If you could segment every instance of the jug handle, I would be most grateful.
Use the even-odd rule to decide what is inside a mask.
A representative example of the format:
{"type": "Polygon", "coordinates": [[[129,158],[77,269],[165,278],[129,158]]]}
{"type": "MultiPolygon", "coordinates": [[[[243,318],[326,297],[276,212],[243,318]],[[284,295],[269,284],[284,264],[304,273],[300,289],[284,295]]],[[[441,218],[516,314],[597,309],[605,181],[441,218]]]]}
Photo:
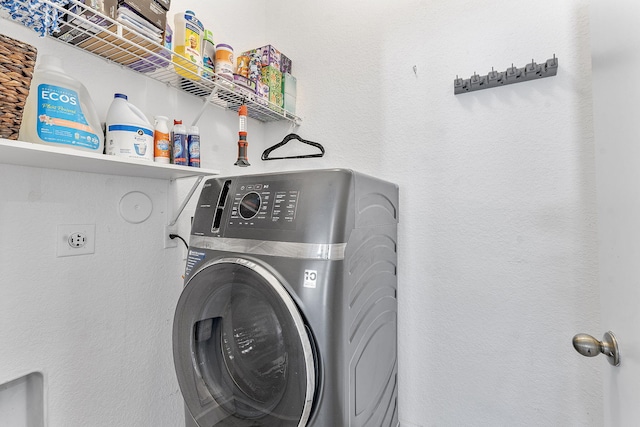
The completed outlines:
{"type": "Polygon", "coordinates": [[[148,119],[145,115],[139,108],[134,105],[130,103],[128,105],[134,113],[140,117],[140,118],[145,120],[151,127],[151,125],[148,119]]]}

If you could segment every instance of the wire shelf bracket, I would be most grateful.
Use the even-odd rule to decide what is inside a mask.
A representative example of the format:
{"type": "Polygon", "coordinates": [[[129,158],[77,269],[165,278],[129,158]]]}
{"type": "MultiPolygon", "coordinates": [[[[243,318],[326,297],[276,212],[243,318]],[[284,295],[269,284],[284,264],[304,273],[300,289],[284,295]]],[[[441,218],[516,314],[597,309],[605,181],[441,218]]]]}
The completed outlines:
{"type": "MultiPolygon", "coordinates": [[[[178,208],[177,211],[167,225],[170,227],[174,226],[177,222],[180,216],[188,203],[192,197],[198,186],[203,180],[204,176],[197,176],[196,179],[188,193],[178,208]]],[[[173,179],[169,182],[173,183],[175,180],[173,179]]]]}

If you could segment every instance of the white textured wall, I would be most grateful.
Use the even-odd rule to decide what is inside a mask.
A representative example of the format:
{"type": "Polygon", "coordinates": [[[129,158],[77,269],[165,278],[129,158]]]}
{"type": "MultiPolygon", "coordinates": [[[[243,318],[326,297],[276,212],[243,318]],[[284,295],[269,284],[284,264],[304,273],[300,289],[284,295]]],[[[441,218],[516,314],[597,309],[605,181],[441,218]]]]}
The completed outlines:
{"type": "Polygon", "coordinates": [[[640,193],[637,186],[640,181],[640,147],[638,143],[640,108],[638,104],[640,88],[630,83],[640,70],[640,19],[640,4],[632,0],[592,0],[591,21],[594,117],[597,175],[601,302],[602,306],[602,327],[598,334],[610,329],[617,336],[621,357],[621,365],[615,368],[608,365],[604,371],[604,399],[605,427],[634,426],[639,425],[640,409],[636,398],[640,395],[640,359],[638,355],[640,344],[638,302],[640,298],[640,264],[637,259],[640,254],[640,193]]]}
{"type": "MultiPolygon", "coordinates": [[[[288,169],[349,167],[399,183],[401,190],[399,325],[400,329],[400,416],[403,426],[485,425],[565,425],[598,426],[602,424],[601,360],[582,359],[571,347],[570,338],[577,332],[599,331],[594,164],[586,0],[522,2],[494,1],[307,1],[270,0],[266,11],[254,0],[241,12],[228,3],[207,13],[193,6],[199,16],[220,26],[221,37],[240,48],[272,42],[293,59],[293,70],[298,79],[298,112],[305,120],[296,133],[325,145],[328,154],[323,159],[259,162],[260,151],[277,142],[290,130],[288,124],[250,125],[251,173],[288,169]],[[454,97],[452,85],[455,74],[463,76],[549,58],[554,52],[561,62],[557,77],[454,97]],[[232,21],[255,23],[258,35],[248,26],[235,37],[232,21]],[[267,26],[250,13],[268,18],[267,26]]],[[[0,178],[16,184],[0,189],[2,290],[0,305],[0,383],[37,368],[46,372],[50,426],[179,425],[181,407],[169,354],[172,310],[179,291],[183,251],[161,249],[162,203],[176,198],[173,187],[161,181],[37,170],[1,165],[0,178]],[[97,246],[94,256],[63,259],[53,257],[55,223],[96,222],[97,246]],[[138,226],[125,225],[115,211],[120,196],[133,189],[147,192],[159,207],[148,222],[138,226]],[[35,244],[13,246],[27,234],[35,244]]],[[[151,97],[137,106],[151,113],[166,98],[173,117],[178,108],[197,109],[189,99],[109,65],[87,84],[98,99],[110,98],[115,90],[151,97]]],[[[234,174],[236,115],[211,109],[203,121],[214,139],[202,164],[234,174]]],[[[103,64],[63,50],[83,71],[103,64]]],[[[109,101],[102,101],[98,107],[104,116],[109,101]]],[[[173,11],[188,2],[175,0],[173,11]]],[[[9,30],[25,39],[23,31],[9,30]]]]}
{"type": "MultiPolygon", "coordinates": [[[[34,371],[43,371],[48,427],[177,426],[184,422],[182,401],[174,374],[171,344],[173,314],[181,289],[185,249],[179,241],[177,248],[163,249],[163,229],[193,182],[190,178],[173,183],[163,180],[69,172],[0,164],[0,313],[0,385],[34,371]],[[96,224],[95,255],[56,258],[56,227],[60,224],[96,224]],[[153,211],[148,221],[135,225],[125,222],[117,212],[121,196],[131,191],[141,191],[152,199],[153,211]]],[[[31,43],[41,51],[61,54],[67,72],[82,81],[88,88],[103,122],[114,92],[122,92],[149,117],[160,114],[191,121],[199,110],[201,102],[136,74],[53,41],[38,38],[34,32],[0,18],[0,33],[31,43]]],[[[237,114],[209,107],[199,123],[202,136],[202,166],[227,173],[236,172],[237,114]]],[[[192,202],[180,218],[179,234],[188,239],[192,202]]],[[[251,119],[252,139],[259,143],[264,130],[251,119]]]]}
{"type": "MultiPolygon", "coordinates": [[[[446,1],[400,0],[395,2],[329,0],[306,2],[271,0],[269,11],[286,25],[269,28],[270,40],[293,59],[293,73],[298,77],[300,113],[305,120],[298,131],[303,137],[324,143],[328,154],[321,160],[268,162],[268,170],[331,166],[350,167],[399,183],[401,192],[399,294],[400,419],[404,425],[524,426],[554,425],[599,426],[603,423],[601,369],[605,361],[581,358],[570,345],[574,333],[599,330],[594,149],[591,122],[590,64],[587,1],[446,1]],[[453,78],[507,67],[550,58],[555,52],[561,64],[556,77],[457,96],[453,96],[453,78]]],[[[281,129],[268,129],[265,140],[272,144],[282,139],[281,129]]]]}
{"type": "Polygon", "coordinates": [[[160,251],[162,244],[161,228],[165,221],[167,184],[160,180],[136,179],[1,165],[0,180],[5,183],[0,192],[0,232],[3,241],[0,247],[1,287],[0,310],[0,383],[5,382],[33,371],[43,371],[49,426],[129,426],[162,425],[170,419],[174,426],[180,409],[175,380],[170,376],[172,365],[170,340],[172,311],[170,303],[179,297],[180,285],[177,250],[160,251]],[[96,224],[96,249],[93,255],[56,258],[56,224],[75,224],[96,224]],[[142,191],[152,199],[155,208],[151,218],[142,224],[134,225],[125,222],[116,213],[121,196],[132,190],[142,191]]]}

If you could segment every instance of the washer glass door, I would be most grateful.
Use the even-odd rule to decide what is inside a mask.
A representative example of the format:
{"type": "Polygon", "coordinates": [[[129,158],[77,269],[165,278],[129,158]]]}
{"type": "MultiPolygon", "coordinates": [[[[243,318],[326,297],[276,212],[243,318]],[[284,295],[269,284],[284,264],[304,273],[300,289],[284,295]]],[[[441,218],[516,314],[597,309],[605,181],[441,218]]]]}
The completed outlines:
{"type": "Polygon", "coordinates": [[[174,358],[179,383],[189,411],[201,427],[229,426],[304,426],[309,416],[315,387],[314,362],[309,337],[297,307],[283,286],[269,271],[254,263],[240,258],[225,258],[210,263],[193,275],[187,284],[179,300],[174,321],[174,358]]]}

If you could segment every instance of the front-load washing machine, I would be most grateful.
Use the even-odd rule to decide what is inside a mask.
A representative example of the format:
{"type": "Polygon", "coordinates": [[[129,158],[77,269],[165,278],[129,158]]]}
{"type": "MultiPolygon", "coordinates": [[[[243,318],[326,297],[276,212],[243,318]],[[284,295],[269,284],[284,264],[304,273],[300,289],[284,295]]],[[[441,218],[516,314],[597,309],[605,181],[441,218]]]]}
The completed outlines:
{"type": "Polygon", "coordinates": [[[397,252],[398,186],[349,170],[336,169],[267,174],[208,179],[203,186],[192,223],[184,288],[177,305],[173,329],[173,352],[178,381],[186,404],[189,425],[195,421],[199,427],[246,426],[311,426],[316,427],[397,426],[397,252]]]}

